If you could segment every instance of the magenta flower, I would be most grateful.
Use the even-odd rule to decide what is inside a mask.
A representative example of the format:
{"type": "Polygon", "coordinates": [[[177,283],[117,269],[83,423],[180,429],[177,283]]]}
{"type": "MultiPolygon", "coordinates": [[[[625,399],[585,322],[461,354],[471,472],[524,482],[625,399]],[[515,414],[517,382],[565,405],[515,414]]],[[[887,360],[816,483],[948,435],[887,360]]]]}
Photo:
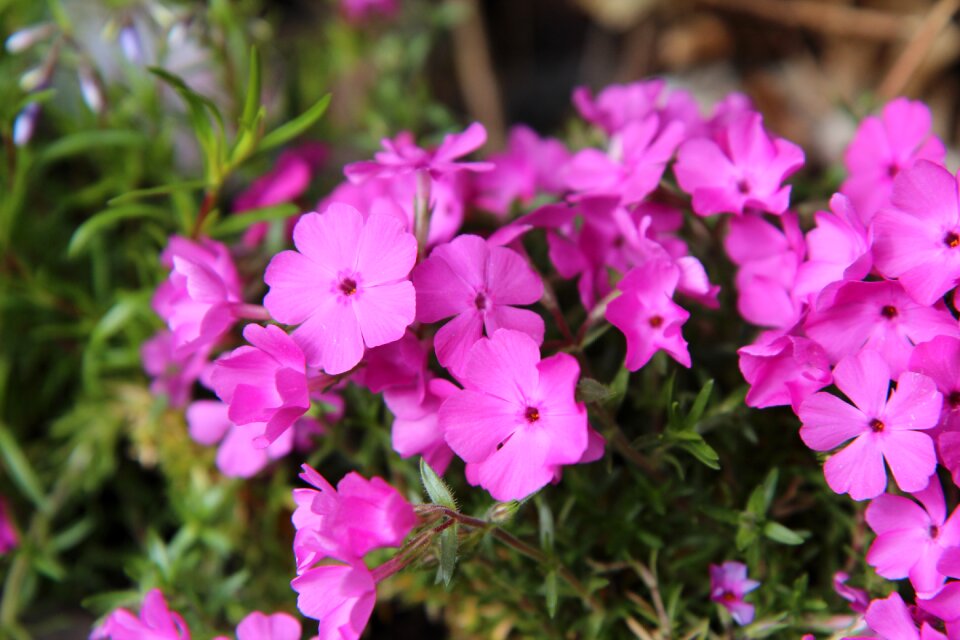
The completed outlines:
{"type": "MultiPolygon", "coordinates": [[[[285,613],[277,613],[268,615],[258,611],[254,611],[246,616],[239,624],[236,629],[236,640],[299,640],[302,636],[301,625],[297,619],[285,613]]],[[[221,636],[214,640],[229,640],[221,636]]]]}
{"type": "Polygon", "coordinates": [[[690,367],[690,357],[680,329],[689,317],[689,313],[673,302],[672,298],[680,275],[668,262],[653,260],[630,271],[618,285],[623,293],[608,304],[605,318],[625,335],[627,342],[625,365],[630,371],[636,371],[647,363],[655,352],[662,349],[682,365],[690,367]]]}
{"type": "Polygon", "coordinates": [[[208,365],[208,361],[213,345],[208,345],[195,352],[185,352],[177,347],[177,340],[171,332],[165,330],[159,332],[145,342],[141,347],[141,357],[144,369],[153,379],[150,385],[150,392],[156,395],[166,395],[171,406],[179,408],[183,406],[189,401],[193,386],[208,365]]]}
{"type": "Polygon", "coordinates": [[[683,140],[684,128],[680,123],[672,122],[661,129],[659,116],[652,114],[641,121],[628,123],[612,137],[607,153],[588,148],[576,153],[564,170],[567,186],[581,196],[617,196],[623,204],[632,204],[642,200],[656,189],[664,171],[677,146],[683,140]]]}
{"type": "Polygon", "coordinates": [[[609,135],[617,133],[633,122],[638,122],[652,114],[660,116],[664,125],[676,121],[682,124],[691,133],[703,128],[704,124],[700,116],[697,104],[690,94],[682,90],[672,90],[665,94],[666,82],[661,78],[627,84],[616,84],[605,87],[596,97],[592,96],[589,89],[585,87],[575,88],[573,95],[573,102],[581,116],[587,121],[602,129],[609,135]]]}
{"type": "Polygon", "coordinates": [[[481,147],[486,141],[487,136],[485,128],[479,123],[473,123],[466,130],[459,134],[449,134],[445,136],[439,147],[433,150],[425,150],[415,145],[412,135],[407,132],[401,133],[393,139],[384,138],[381,142],[383,150],[375,154],[374,161],[363,161],[350,164],[345,167],[344,173],[351,182],[359,183],[373,177],[389,178],[417,171],[426,172],[433,179],[462,170],[477,171],[486,171],[493,168],[492,164],[485,162],[458,162],[457,160],[481,147]]]}
{"type": "Polygon", "coordinates": [[[857,613],[865,613],[870,601],[868,593],[865,590],[847,585],[849,575],[841,571],[837,571],[833,577],[833,588],[836,593],[850,604],[851,610],[857,613]]]}
{"type": "Polygon", "coordinates": [[[492,337],[479,340],[471,350],[460,378],[465,388],[448,397],[439,409],[439,422],[448,443],[455,453],[475,468],[468,475],[468,480],[485,488],[498,501],[521,499],[540,489],[552,480],[558,466],[579,463],[588,446],[587,414],[584,405],[575,401],[575,389],[579,376],[579,365],[571,355],[560,353],[542,360],[536,342],[525,333],[501,328],[492,337]]]}
{"type": "Polygon", "coordinates": [[[941,416],[939,421],[938,448],[943,464],[953,475],[955,482],[960,476],[960,339],[950,336],[937,336],[933,340],[917,345],[910,358],[909,369],[930,377],[934,381],[944,398],[941,416]]]}
{"type": "Polygon", "coordinates": [[[882,640],[948,640],[947,636],[939,632],[926,621],[922,622],[919,630],[913,616],[905,603],[899,594],[895,592],[885,599],[877,599],[871,602],[865,616],[866,623],[873,632],[877,633],[882,640]]]}
{"type": "Polygon", "coordinates": [[[354,23],[360,23],[369,20],[378,15],[387,18],[392,18],[399,10],[399,0],[340,0],[340,6],[343,13],[347,20],[354,23]]]}
{"type": "Polygon", "coordinates": [[[418,402],[423,396],[428,375],[427,362],[429,345],[424,345],[410,329],[399,340],[368,350],[364,358],[365,365],[350,378],[352,382],[364,386],[373,393],[379,393],[395,387],[412,388],[416,391],[418,402]]]}
{"type": "Polygon", "coordinates": [[[331,557],[348,562],[359,561],[367,552],[378,548],[399,546],[418,521],[412,507],[394,488],[378,477],[368,480],[353,471],[342,478],[335,490],[318,472],[304,464],[302,478],[318,489],[294,489],[294,499],[298,506],[292,518],[297,531],[294,547],[298,568],[298,573],[302,573],[315,563],[327,557],[331,557]]]}
{"type": "Polygon", "coordinates": [[[265,468],[270,461],[286,456],[293,449],[294,435],[293,429],[289,429],[267,447],[263,448],[255,446],[255,440],[264,436],[266,424],[257,422],[236,426],[228,417],[229,405],[218,401],[208,400],[198,400],[187,406],[186,417],[190,435],[198,443],[209,446],[220,444],[216,459],[217,466],[225,476],[249,478],[265,468]]]}
{"type": "Polygon", "coordinates": [[[318,640],[357,640],[363,632],[375,605],[376,585],[371,573],[361,561],[348,564],[333,564],[315,567],[291,581],[292,588],[299,594],[297,605],[302,615],[319,620],[318,640]]]}
{"type": "Polygon", "coordinates": [[[745,564],[733,561],[726,561],[721,566],[710,564],[710,599],[729,610],[735,622],[740,625],[746,625],[753,621],[755,612],[754,605],[744,602],[744,596],[760,586],[759,582],[747,578],[747,568],[745,564]]]}
{"type": "Polygon", "coordinates": [[[740,370],[750,387],[745,399],[747,406],[762,408],[789,404],[796,412],[804,400],[830,383],[832,379],[828,356],[821,346],[808,338],[771,331],[753,343],[738,350],[740,370]]]}
{"type": "Polygon", "coordinates": [[[221,243],[208,239],[202,239],[196,242],[174,235],[161,256],[161,262],[172,269],[168,279],[157,289],[152,302],[154,310],[167,322],[179,351],[191,352],[214,343],[231,328],[237,318],[236,309],[242,302],[241,283],[228,249],[221,243]]]}
{"type": "Polygon", "coordinates": [[[874,567],[880,576],[893,580],[909,578],[919,597],[930,597],[940,590],[946,578],[936,567],[945,549],[960,544],[960,510],[947,518],[943,490],[935,474],[925,489],[914,494],[920,505],[905,497],[885,494],[872,501],[866,511],[867,522],[877,535],[866,556],[867,563],[874,567]]]}
{"type": "Polygon", "coordinates": [[[763,128],[762,117],[756,113],[747,113],[731,119],[720,144],[708,138],[697,138],[686,141],[680,148],[674,170],[680,186],[693,197],[692,206],[697,214],[704,216],[720,213],[744,214],[748,209],[780,214],[788,208],[790,188],[781,183],[804,164],[804,155],[801,149],[787,140],[771,137],[763,128]]]}
{"type": "Polygon", "coordinates": [[[921,102],[898,98],[886,104],[879,116],[869,116],[863,120],[845,153],[844,159],[849,175],[841,186],[841,191],[848,196],[865,220],[869,222],[877,211],[888,204],[893,190],[894,179],[901,171],[910,167],[919,159],[942,163],[945,156],[944,144],[931,133],[931,116],[928,107],[921,102]]]}
{"type": "Polygon", "coordinates": [[[956,178],[942,166],[925,160],[920,160],[911,168],[903,170],[896,178],[890,208],[881,210],[873,219],[874,244],[873,253],[876,266],[880,273],[889,278],[898,278],[906,291],[919,303],[929,305],[955,286],[960,278],[960,209],[958,205],[958,187],[956,178]]]}
{"type": "Polygon", "coordinates": [[[434,342],[439,363],[456,374],[461,371],[470,349],[485,331],[489,337],[502,327],[526,333],[538,344],[542,342],[545,322],[535,312],[513,307],[537,302],[543,294],[543,282],[518,253],[505,247],[491,246],[479,236],[461,235],[448,244],[435,248],[429,258],[415,268],[412,276],[417,298],[417,320],[430,324],[452,316],[457,316],[437,331],[434,342]]]}
{"type": "Polygon", "coordinates": [[[906,370],[915,345],[943,335],[960,337],[960,328],[942,303],[931,306],[919,304],[906,294],[899,283],[891,281],[874,281],[870,282],[846,282],[821,295],[817,309],[809,314],[804,325],[806,334],[823,346],[833,362],[864,349],[875,349],[881,354],[895,377],[906,370]]]}
{"type": "Polygon", "coordinates": [[[9,506],[6,500],[0,495],[0,556],[4,555],[18,546],[19,542],[19,537],[13,523],[9,506]]]}
{"type": "Polygon", "coordinates": [[[407,277],[416,260],[417,242],[395,219],[373,214],[365,222],[359,212],[349,205],[332,204],[324,214],[310,213],[303,216],[294,229],[294,241],[297,251],[285,251],[274,256],[267,268],[264,280],[271,287],[264,300],[265,306],[278,321],[288,324],[301,324],[291,335],[306,355],[308,365],[322,367],[329,375],[349,371],[361,361],[365,346],[376,347],[400,339],[415,316],[415,292],[407,277]]]}
{"type": "Polygon", "coordinates": [[[91,633],[90,639],[123,640],[190,640],[190,631],[182,617],[177,613],[170,610],[161,592],[154,588],[145,595],[138,617],[126,609],[118,609],[109,614],[105,620],[91,633]]]}
{"type": "Polygon", "coordinates": [[[447,444],[439,422],[439,408],[445,400],[459,390],[454,384],[442,379],[436,378],[429,381],[423,391],[419,393],[415,386],[390,388],[384,391],[384,401],[387,407],[394,415],[394,419],[391,431],[393,448],[404,458],[419,454],[439,474],[443,475],[453,456],[453,452],[447,444]]]}
{"type": "Polygon", "coordinates": [[[932,380],[920,374],[907,371],[899,376],[896,390],[888,395],[891,370],[880,354],[872,350],[866,350],[857,355],[844,358],[834,369],[834,383],[856,406],[852,406],[825,392],[816,393],[801,404],[799,414],[802,424],[800,435],[805,444],[816,451],[829,451],[852,439],[850,444],[833,455],[826,462],[824,468],[827,484],[838,494],[848,493],[855,501],[873,498],[886,491],[887,478],[884,461],[888,464],[899,487],[908,493],[925,488],[936,467],[936,458],[931,437],[920,431],[932,428],[939,418],[942,399],[932,380]]]}
{"type": "Polygon", "coordinates": [[[254,441],[262,448],[275,441],[301,417],[310,407],[304,356],[297,344],[281,329],[273,325],[265,326],[250,324],[245,327],[243,336],[253,346],[243,346],[222,356],[215,362],[211,378],[211,385],[221,400],[229,405],[228,418],[235,424],[266,423],[263,435],[255,437],[254,441]]]}

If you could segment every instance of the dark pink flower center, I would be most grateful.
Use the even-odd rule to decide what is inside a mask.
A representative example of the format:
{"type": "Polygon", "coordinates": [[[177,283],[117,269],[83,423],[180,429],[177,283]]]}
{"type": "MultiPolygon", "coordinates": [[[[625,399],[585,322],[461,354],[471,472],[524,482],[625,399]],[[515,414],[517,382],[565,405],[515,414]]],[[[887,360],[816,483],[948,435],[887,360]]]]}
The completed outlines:
{"type": "Polygon", "coordinates": [[[948,404],[954,409],[960,407],[960,391],[953,391],[948,395],[947,400],[948,404]]]}
{"type": "Polygon", "coordinates": [[[474,301],[475,306],[478,310],[483,311],[488,308],[488,299],[483,291],[478,292],[474,301]]]}
{"type": "Polygon", "coordinates": [[[721,600],[725,602],[731,603],[737,600],[736,596],[733,592],[727,591],[720,596],[721,600]]]}
{"type": "Polygon", "coordinates": [[[342,293],[347,296],[353,296],[357,291],[357,284],[355,280],[351,278],[345,278],[340,281],[339,288],[342,293]]]}
{"type": "Polygon", "coordinates": [[[900,172],[900,167],[895,163],[893,163],[888,166],[887,171],[888,177],[892,179],[900,172]]]}
{"type": "Polygon", "coordinates": [[[540,413],[538,408],[528,406],[525,411],[524,416],[527,421],[531,423],[537,422],[540,418],[540,413]]]}
{"type": "Polygon", "coordinates": [[[898,316],[898,312],[897,308],[891,305],[887,305],[882,308],[881,313],[882,316],[888,319],[892,319],[898,316]]]}
{"type": "Polygon", "coordinates": [[[747,195],[750,191],[750,185],[746,179],[740,179],[737,183],[737,188],[740,194],[747,195]]]}
{"type": "Polygon", "coordinates": [[[880,420],[875,418],[870,421],[869,425],[871,429],[875,432],[882,432],[885,428],[885,424],[880,420]]]}
{"type": "Polygon", "coordinates": [[[663,322],[663,317],[656,315],[649,318],[648,322],[651,327],[656,329],[662,326],[663,322]]]}
{"type": "Polygon", "coordinates": [[[935,539],[939,536],[940,530],[938,526],[932,523],[929,528],[929,535],[931,539],[935,539]]]}
{"type": "Polygon", "coordinates": [[[950,231],[945,235],[944,239],[944,243],[947,247],[951,248],[955,248],[960,246],[960,235],[955,231],[950,231]]]}

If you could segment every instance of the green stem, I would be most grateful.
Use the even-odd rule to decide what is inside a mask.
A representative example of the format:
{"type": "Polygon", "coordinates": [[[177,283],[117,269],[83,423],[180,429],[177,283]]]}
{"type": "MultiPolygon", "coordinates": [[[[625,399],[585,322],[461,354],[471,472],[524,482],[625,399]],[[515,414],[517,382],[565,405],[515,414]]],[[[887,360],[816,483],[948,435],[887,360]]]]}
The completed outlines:
{"type": "Polygon", "coordinates": [[[425,170],[418,170],[416,174],[416,192],[414,206],[415,213],[414,230],[418,248],[418,262],[426,259],[426,249],[429,236],[431,187],[431,178],[425,170]]]}

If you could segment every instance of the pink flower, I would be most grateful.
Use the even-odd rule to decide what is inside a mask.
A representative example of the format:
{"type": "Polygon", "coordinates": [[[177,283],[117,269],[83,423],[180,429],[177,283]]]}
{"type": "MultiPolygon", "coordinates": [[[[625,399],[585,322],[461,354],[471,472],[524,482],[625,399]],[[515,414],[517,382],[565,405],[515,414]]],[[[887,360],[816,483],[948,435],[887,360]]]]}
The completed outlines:
{"type": "Polygon", "coordinates": [[[172,269],[168,279],[157,289],[152,302],[154,310],[167,322],[179,351],[196,351],[205,346],[214,344],[237,320],[236,307],[242,303],[241,283],[228,249],[221,243],[206,238],[196,242],[174,235],[161,256],[161,262],[172,269]]]}
{"type": "Polygon", "coordinates": [[[351,182],[359,183],[373,177],[394,177],[417,171],[426,172],[433,180],[460,170],[485,171],[493,168],[492,164],[484,162],[457,162],[458,159],[476,150],[486,142],[486,129],[479,123],[472,123],[463,133],[446,135],[438,148],[431,150],[426,150],[416,146],[410,133],[404,132],[392,139],[384,138],[381,143],[384,150],[376,153],[373,161],[363,161],[350,164],[345,167],[344,173],[351,182]]]}
{"type": "MultiPolygon", "coordinates": [[[[236,629],[236,640],[299,640],[302,636],[301,625],[297,619],[285,613],[279,613],[268,615],[255,610],[246,616],[239,624],[236,629]]],[[[213,640],[230,640],[224,636],[220,636],[213,640]]]]}
{"type": "Polygon", "coordinates": [[[875,349],[881,354],[895,377],[906,370],[915,344],[928,341],[939,335],[960,336],[960,328],[941,302],[932,306],[919,304],[906,294],[899,283],[891,281],[845,282],[824,293],[819,300],[818,308],[809,314],[804,325],[805,332],[811,338],[821,344],[834,362],[846,356],[855,354],[862,349],[875,349]]]}
{"type": "Polygon", "coordinates": [[[395,387],[411,388],[416,392],[418,402],[423,396],[428,375],[427,362],[429,345],[423,345],[412,331],[408,330],[401,339],[372,349],[368,350],[364,358],[365,365],[352,376],[351,381],[366,387],[373,393],[379,393],[395,387]]]}
{"type": "Polygon", "coordinates": [[[297,531],[294,546],[299,573],[303,573],[313,564],[327,557],[331,557],[348,562],[359,561],[367,552],[378,548],[399,546],[418,521],[412,507],[394,488],[378,477],[368,480],[353,471],[342,478],[335,490],[318,472],[304,464],[302,478],[318,489],[295,489],[293,494],[297,507],[292,519],[297,531]]]}
{"type": "Polygon", "coordinates": [[[935,474],[925,489],[914,494],[920,505],[905,497],[885,494],[872,501],[866,511],[867,522],[877,535],[866,556],[867,563],[874,567],[879,575],[888,579],[896,580],[908,577],[920,597],[930,597],[940,590],[946,577],[937,570],[937,565],[945,549],[952,546],[960,545],[960,510],[947,518],[943,490],[935,474]]]}
{"type": "MultiPolygon", "coordinates": [[[[294,202],[307,191],[314,174],[326,160],[329,152],[326,146],[316,143],[306,143],[298,147],[283,152],[279,157],[273,170],[254,181],[250,187],[236,197],[234,203],[233,212],[237,213],[259,208],[294,202]]],[[[263,222],[252,225],[243,236],[243,244],[249,248],[256,247],[266,235],[270,223],[263,222]]],[[[292,227],[292,218],[288,223],[288,232],[292,227]]]]}
{"type": "Polygon", "coordinates": [[[958,206],[958,187],[956,178],[942,166],[921,159],[912,167],[901,172],[896,178],[890,208],[881,210],[873,220],[874,243],[873,252],[876,268],[887,278],[898,278],[906,291],[919,303],[929,305],[955,286],[960,278],[960,210],[958,206]]]}
{"type": "Polygon", "coordinates": [[[661,130],[658,116],[651,114],[641,121],[628,123],[612,137],[607,153],[588,148],[576,153],[564,170],[568,187],[582,196],[617,196],[623,204],[632,204],[642,200],[656,189],[668,162],[683,137],[684,129],[680,123],[671,122],[661,130]]]}
{"type": "Polygon", "coordinates": [[[820,345],[805,337],[772,332],[763,336],[753,344],[738,349],[739,366],[744,378],[751,385],[744,401],[748,406],[762,408],[789,404],[796,411],[805,399],[831,382],[830,364],[826,353],[820,345]]]}
{"type": "Polygon", "coordinates": [[[399,0],[340,0],[340,7],[348,21],[358,23],[369,20],[378,15],[388,18],[392,17],[399,11],[399,0]]]}
{"type": "Polygon", "coordinates": [[[515,202],[526,205],[540,192],[559,194],[566,188],[560,178],[560,169],[571,157],[562,141],[550,138],[541,139],[533,130],[521,125],[511,128],[506,152],[489,156],[488,161],[494,166],[491,171],[476,173],[473,182],[476,206],[501,216],[506,216],[515,202]]]}
{"type": "Polygon", "coordinates": [[[297,577],[290,584],[299,595],[297,605],[303,615],[320,621],[318,635],[319,640],[357,640],[362,633],[374,608],[376,596],[376,585],[372,575],[362,562],[358,561],[351,564],[333,564],[316,567],[297,577]]]}
{"type": "Polygon", "coordinates": [[[13,523],[9,506],[6,500],[0,495],[0,556],[4,555],[18,546],[19,542],[19,537],[13,523]]]}
{"type": "Polygon", "coordinates": [[[530,310],[518,309],[512,305],[533,304],[543,295],[543,282],[518,253],[505,247],[491,246],[479,236],[461,235],[448,244],[435,248],[429,257],[415,269],[412,276],[417,298],[417,320],[430,324],[452,316],[457,316],[437,331],[434,342],[439,363],[456,374],[462,369],[470,349],[486,330],[488,337],[501,328],[516,330],[527,334],[538,344],[542,342],[545,324],[540,316],[530,310]]]}
{"type": "Polygon", "coordinates": [[[755,612],[754,605],[744,602],[744,596],[760,586],[759,582],[747,578],[747,567],[743,563],[728,561],[720,565],[710,565],[710,599],[728,609],[736,623],[740,625],[746,625],[753,621],[755,612]]]}
{"type": "Polygon", "coordinates": [[[465,388],[449,397],[440,407],[439,422],[451,449],[474,468],[468,475],[468,480],[487,489],[495,499],[502,501],[521,499],[535,492],[551,481],[558,467],[579,462],[588,448],[588,427],[585,406],[575,400],[575,389],[579,376],[579,366],[572,356],[562,353],[541,360],[536,342],[524,333],[501,328],[490,338],[481,339],[472,348],[460,378],[465,388]]]}
{"type": "Polygon", "coordinates": [[[424,392],[418,392],[417,387],[394,387],[384,391],[384,401],[387,407],[394,415],[392,431],[392,447],[404,458],[419,454],[439,475],[444,473],[453,456],[453,452],[447,444],[439,422],[439,408],[445,400],[459,390],[454,384],[442,379],[436,378],[429,381],[424,392]]]}
{"type": "Polygon", "coordinates": [[[617,84],[607,86],[594,98],[587,87],[577,87],[573,94],[573,102],[582,118],[602,129],[609,135],[619,132],[632,122],[637,122],[652,114],[660,116],[664,125],[676,121],[692,132],[704,126],[696,103],[687,92],[675,89],[665,94],[666,82],[660,78],[623,85],[617,84]]]}
{"type": "Polygon", "coordinates": [[[305,353],[309,365],[322,367],[329,374],[343,373],[357,365],[363,356],[364,346],[375,347],[400,339],[415,316],[415,292],[407,276],[416,259],[416,241],[395,219],[373,214],[365,222],[359,212],[349,205],[332,204],[324,214],[309,213],[303,216],[294,229],[294,241],[297,251],[284,251],[274,257],[268,265],[264,280],[271,287],[264,301],[266,307],[278,321],[288,324],[301,324],[292,335],[305,353]]]}
{"type": "Polygon", "coordinates": [[[177,613],[170,610],[161,592],[157,588],[146,593],[138,617],[125,609],[116,609],[91,634],[90,639],[127,640],[190,640],[190,632],[183,618],[177,613]]]}
{"type": "Polygon", "coordinates": [[[900,488],[907,492],[923,490],[937,465],[931,436],[917,431],[933,428],[939,417],[942,399],[932,380],[920,374],[907,371],[899,376],[896,390],[888,396],[890,369],[880,354],[872,350],[866,350],[857,355],[844,358],[834,369],[834,383],[856,406],[852,406],[825,392],[816,393],[801,404],[799,414],[802,424],[800,435],[805,444],[816,451],[829,451],[852,439],[851,443],[830,457],[824,467],[827,484],[837,493],[849,493],[854,500],[874,498],[884,492],[887,482],[884,460],[888,464],[900,488]]]}
{"type": "Polygon", "coordinates": [[[866,621],[871,630],[880,635],[881,640],[948,640],[946,636],[935,629],[925,620],[918,631],[917,624],[900,595],[895,592],[885,599],[877,599],[871,602],[865,616],[866,621]]]}
{"type": "Polygon", "coordinates": [[[885,105],[880,116],[869,116],[863,120],[845,153],[844,159],[849,175],[841,186],[841,191],[848,196],[867,222],[878,210],[887,205],[893,190],[894,179],[901,171],[910,167],[921,158],[942,164],[946,152],[941,141],[931,133],[931,118],[929,109],[921,102],[898,98],[885,105]]]}
{"type": "Polygon", "coordinates": [[[141,353],[144,369],[153,379],[149,389],[155,395],[166,395],[172,407],[182,407],[189,401],[193,386],[207,366],[210,353],[214,345],[208,345],[195,352],[184,352],[177,348],[177,340],[171,332],[165,330],[157,333],[142,345],[141,353]]]}
{"type": "Polygon", "coordinates": [[[791,142],[780,138],[771,138],[763,128],[762,117],[756,113],[745,113],[731,120],[719,144],[711,139],[697,138],[686,141],[679,149],[674,171],[681,187],[693,196],[692,207],[697,214],[704,216],[720,213],[730,213],[740,215],[749,210],[757,210],[777,214],[783,213],[789,205],[790,186],[782,186],[783,181],[803,165],[804,157],[802,150],[791,142]]]}
{"type": "Polygon", "coordinates": [[[618,285],[623,294],[609,303],[606,312],[606,319],[623,333],[627,340],[626,367],[632,371],[636,371],[647,363],[655,352],[662,349],[682,365],[690,367],[690,358],[686,343],[681,333],[681,327],[689,317],[689,313],[673,302],[672,297],[679,279],[679,272],[666,261],[653,260],[643,265],[632,269],[618,285]]]}
{"type": "Polygon", "coordinates": [[[852,587],[846,584],[850,576],[844,572],[838,571],[833,575],[833,587],[835,592],[850,603],[851,610],[857,613],[864,613],[869,605],[870,600],[869,596],[865,590],[858,588],[852,587]]]}
{"type": "Polygon", "coordinates": [[[243,336],[253,346],[243,346],[220,357],[215,363],[211,378],[211,385],[221,400],[229,405],[228,418],[235,424],[266,423],[263,435],[254,438],[254,442],[263,447],[275,441],[301,417],[310,407],[304,356],[297,344],[278,327],[250,324],[245,327],[243,336]]]}
{"type": "Polygon", "coordinates": [[[939,335],[928,341],[917,344],[911,355],[909,362],[909,370],[923,374],[931,378],[944,398],[943,409],[940,424],[946,431],[960,431],[960,338],[953,336],[939,335]]]}

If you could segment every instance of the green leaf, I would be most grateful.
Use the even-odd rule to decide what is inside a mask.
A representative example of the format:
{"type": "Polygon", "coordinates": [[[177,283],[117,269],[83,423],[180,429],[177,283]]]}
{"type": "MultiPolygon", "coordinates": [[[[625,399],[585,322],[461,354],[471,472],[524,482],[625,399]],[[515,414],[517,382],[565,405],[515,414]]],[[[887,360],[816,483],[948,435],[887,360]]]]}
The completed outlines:
{"type": "Polygon", "coordinates": [[[299,212],[299,207],[293,204],[287,203],[245,211],[241,213],[233,214],[217,223],[208,231],[208,235],[215,238],[219,238],[247,230],[251,226],[256,223],[287,219],[299,212]]]}
{"type": "Polygon", "coordinates": [[[554,520],[551,509],[547,503],[538,495],[536,501],[538,512],[540,543],[542,548],[550,554],[553,550],[555,537],[554,520]]]}
{"type": "Polygon", "coordinates": [[[614,393],[609,387],[592,378],[582,378],[577,382],[576,393],[576,398],[578,402],[590,403],[603,402],[613,397],[614,393]]]}
{"type": "Polygon", "coordinates": [[[437,581],[443,583],[445,587],[449,588],[452,580],[457,558],[458,544],[457,528],[458,524],[454,522],[447,528],[440,533],[440,559],[439,563],[437,581]]]}
{"type": "Polygon", "coordinates": [[[126,193],[111,199],[107,202],[108,205],[113,206],[126,203],[144,198],[161,195],[165,195],[181,191],[189,191],[203,188],[207,183],[202,180],[191,180],[130,191],[126,193]]]}
{"type": "Polygon", "coordinates": [[[87,130],[66,135],[59,138],[43,149],[38,155],[37,159],[39,164],[50,163],[63,158],[90,152],[96,149],[124,147],[144,147],[150,140],[140,132],[125,130],[87,130]]]}
{"type": "Polygon", "coordinates": [[[259,151],[268,150],[281,145],[301,134],[312,126],[325,112],[329,104],[331,96],[327,94],[319,100],[308,110],[293,120],[282,125],[264,136],[259,146],[259,151]]]}
{"type": "Polygon", "coordinates": [[[45,511],[47,502],[41,485],[29,461],[19,446],[14,436],[4,425],[0,425],[0,453],[12,480],[24,494],[41,511],[45,511]]]}
{"type": "Polygon", "coordinates": [[[548,614],[551,619],[555,617],[558,604],[558,580],[556,570],[551,570],[546,575],[544,583],[544,592],[548,614]]]}
{"type": "Polygon", "coordinates": [[[255,120],[261,105],[260,99],[261,93],[261,61],[257,47],[252,45],[249,56],[249,72],[244,107],[241,117],[240,126],[249,129],[255,126],[255,120]]]}
{"type": "Polygon", "coordinates": [[[787,545],[799,545],[803,543],[804,539],[801,535],[778,523],[770,521],[765,524],[763,532],[766,537],[776,542],[787,545]]]}
{"type": "Polygon", "coordinates": [[[690,429],[694,429],[697,425],[705,410],[715,382],[711,379],[706,382],[697,396],[689,412],[685,421],[686,428],[690,429]]]}
{"type": "Polygon", "coordinates": [[[427,493],[432,503],[446,507],[453,510],[457,509],[455,498],[448,487],[423,458],[421,458],[420,465],[420,473],[422,482],[427,493]]]}
{"type": "Polygon", "coordinates": [[[775,495],[776,488],[778,477],[778,469],[774,468],[768,474],[763,483],[755,488],[749,497],[746,509],[758,518],[763,518],[767,513],[775,495]]]}
{"type": "Polygon", "coordinates": [[[96,236],[121,222],[126,220],[148,218],[160,221],[165,219],[170,215],[167,211],[159,207],[143,204],[128,204],[109,208],[95,214],[76,229],[68,245],[67,254],[69,258],[74,258],[82,253],[96,236]]]}
{"type": "Polygon", "coordinates": [[[735,543],[738,550],[742,552],[756,542],[757,538],[757,532],[755,527],[751,525],[741,525],[736,534],[735,539],[735,543]]]}
{"type": "Polygon", "coordinates": [[[715,450],[701,438],[696,441],[685,442],[679,445],[703,464],[711,469],[718,470],[721,468],[719,462],[719,457],[715,450]]]}

